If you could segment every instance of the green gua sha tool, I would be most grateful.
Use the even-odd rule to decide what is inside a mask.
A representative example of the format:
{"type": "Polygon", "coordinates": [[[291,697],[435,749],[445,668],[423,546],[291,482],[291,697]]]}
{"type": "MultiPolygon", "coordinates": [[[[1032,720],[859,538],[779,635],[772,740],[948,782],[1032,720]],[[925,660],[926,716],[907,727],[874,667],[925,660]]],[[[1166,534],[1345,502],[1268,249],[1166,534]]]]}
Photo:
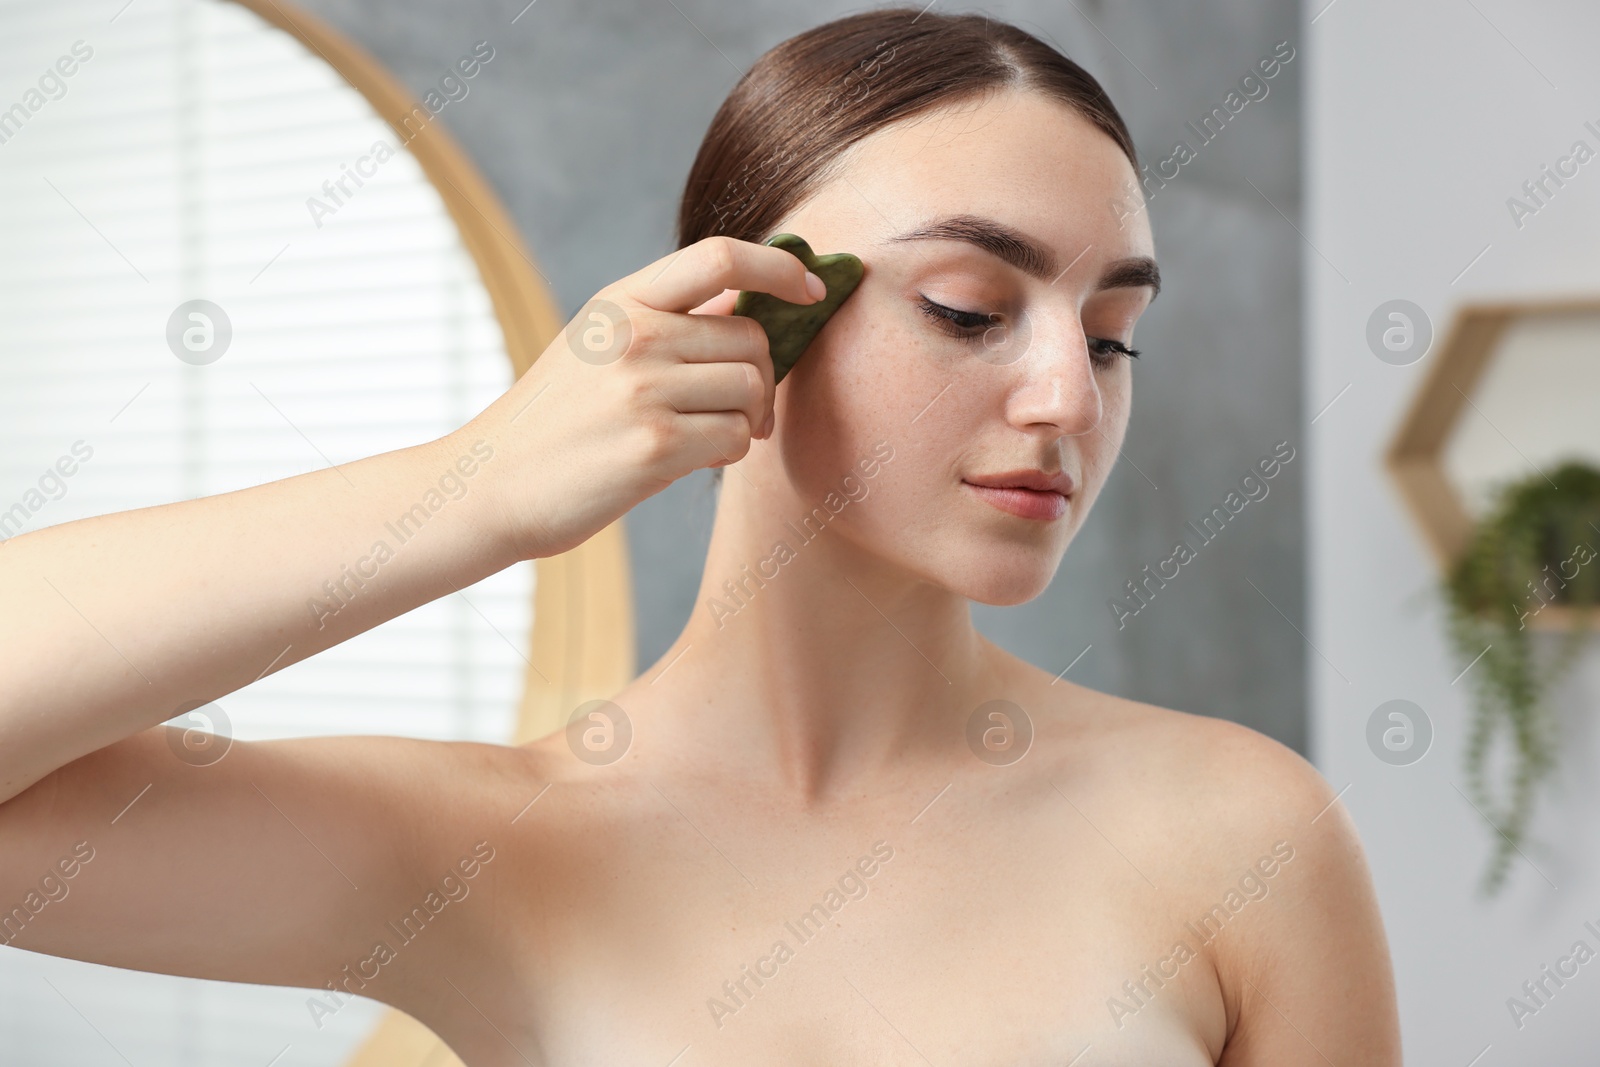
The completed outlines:
{"type": "Polygon", "coordinates": [[[763,242],[790,252],[803,261],[807,268],[823,280],[828,290],[824,299],[810,305],[794,304],[762,292],[740,291],[732,314],[751,317],[760,323],[767,335],[776,384],[788,373],[829,319],[853,291],[863,276],[863,262],[850,252],[817,256],[803,238],[791,233],[779,233],[763,242]]]}

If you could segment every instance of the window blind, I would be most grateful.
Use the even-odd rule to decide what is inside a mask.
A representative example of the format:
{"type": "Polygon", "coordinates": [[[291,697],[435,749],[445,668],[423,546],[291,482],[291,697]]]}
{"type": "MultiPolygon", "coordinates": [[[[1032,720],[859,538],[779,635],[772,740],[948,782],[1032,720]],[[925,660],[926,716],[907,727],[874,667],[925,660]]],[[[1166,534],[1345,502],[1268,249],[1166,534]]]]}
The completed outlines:
{"type": "MultiPolygon", "coordinates": [[[[220,493],[433,439],[464,423],[510,384],[511,371],[488,295],[435,188],[369,103],[318,56],[243,8],[216,0],[0,1],[0,484],[0,538],[89,515],[220,493]],[[222,308],[232,339],[213,363],[181,360],[168,343],[168,320],[180,304],[197,298],[222,308]],[[395,151],[328,213],[307,207],[381,141],[395,151]]],[[[239,739],[357,732],[504,742],[511,736],[532,625],[532,564],[521,564],[218,700],[239,739]]],[[[357,1002],[315,1028],[299,991],[155,976],[0,949],[0,1059],[7,1063],[301,1066],[342,1063],[376,1020],[378,1006],[357,1002]]]]}

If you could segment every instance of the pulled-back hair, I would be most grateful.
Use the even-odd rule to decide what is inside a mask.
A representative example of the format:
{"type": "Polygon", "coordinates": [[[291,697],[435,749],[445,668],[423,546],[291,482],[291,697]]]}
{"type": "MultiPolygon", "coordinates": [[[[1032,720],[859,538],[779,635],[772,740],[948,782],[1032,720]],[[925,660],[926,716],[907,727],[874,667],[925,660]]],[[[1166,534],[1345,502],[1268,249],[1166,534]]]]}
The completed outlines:
{"type": "Polygon", "coordinates": [[[676,223],[679,249],[714,234],[758,242],[826,180],[830,167],[855,143],[898,120],[1004,89],[1040,92],[1071,107],[1116,141],[1138,173],[1136,151],[1124,122],[1097,80],[1053,47],[1015,26],[975,14],[943,15],[900,6],[870,11],[833,20],[787,39],[763,54],[736,84],[713,117],[688,176],[676,223]]]}

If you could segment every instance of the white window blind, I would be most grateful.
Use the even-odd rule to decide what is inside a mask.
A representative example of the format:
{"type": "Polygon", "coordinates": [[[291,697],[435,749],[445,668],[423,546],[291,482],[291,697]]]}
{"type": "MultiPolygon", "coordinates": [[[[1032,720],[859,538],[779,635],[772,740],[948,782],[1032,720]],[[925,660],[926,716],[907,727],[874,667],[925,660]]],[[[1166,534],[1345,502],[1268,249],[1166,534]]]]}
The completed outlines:
{"type": "MultiPolygon", "coordinates": [[[[484,287],[439,196],[391,129],[321,58],[242,8],[217,0],[0,0],[0,538],[90,515],[224,492],[429,440],[462,424],[511,383],[504,341],[484,287]],[[231,322],[232,340],[220,359],[202,366],[179,359],[167,344],[167,320],[182,301],[212,300],[231,322]],[[318,224],[306,203],[381,142],[396,152],[318,224]]],[[[218,700],[239,739],[364,732],[504,742],[511,736],[531,628],[533,565],[524,563],[218,700]]],[[[358,1002],[315,1028],[300,991],[151,976],[0,949],[0,1063],[299,1066],[341,1063],[377,1019],[377,1006],[358,1002]]]]}

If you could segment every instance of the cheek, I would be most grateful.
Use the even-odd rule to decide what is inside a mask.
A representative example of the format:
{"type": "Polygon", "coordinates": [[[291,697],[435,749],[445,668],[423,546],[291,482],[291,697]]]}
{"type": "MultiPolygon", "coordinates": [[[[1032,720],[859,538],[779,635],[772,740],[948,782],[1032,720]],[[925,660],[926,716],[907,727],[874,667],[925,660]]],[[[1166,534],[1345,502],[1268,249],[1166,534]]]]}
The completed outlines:
{"type": "Polygon", "coordinates": [[[777,403],[785,466],[791,482],[806,496],[825,492],[836,485],[838,478],[874,457],[882,441],[894,449],[895,457],[887,466],[910,466],[903,461],[920,446],[925,450],[938,406],[928,406],[952,380],[948,373],[940,374],[934,354],[923,351],[916,337],[897,324],[885,309],[852,299],[839,312],[780,387],[777,403]]]}

